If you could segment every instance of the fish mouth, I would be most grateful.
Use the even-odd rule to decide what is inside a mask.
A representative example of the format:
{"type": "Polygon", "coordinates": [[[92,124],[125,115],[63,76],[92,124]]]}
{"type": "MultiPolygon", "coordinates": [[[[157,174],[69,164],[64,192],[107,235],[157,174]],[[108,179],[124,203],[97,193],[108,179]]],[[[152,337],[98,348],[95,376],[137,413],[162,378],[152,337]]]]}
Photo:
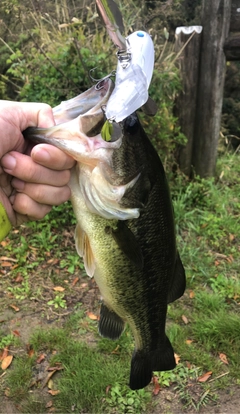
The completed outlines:
{"type": "Polygon", "coordinates": [[[23,133],[24,137],[34,143],[45,143],[53,145],[61,149],[78,161],[83,161],[84,158],[92,156],[95,150],[102,147],[107,148],[109,143],[104,141],[101,136],[100,132],[105,121],[104,109],[109,99],[114,88],[114,84],[110,78],[104,78],[85,92],[69,100],[63,102],[59,105],[53,108],[53,113],[56,124],[55,126],[48,128],[28,127],[23,133]]]}

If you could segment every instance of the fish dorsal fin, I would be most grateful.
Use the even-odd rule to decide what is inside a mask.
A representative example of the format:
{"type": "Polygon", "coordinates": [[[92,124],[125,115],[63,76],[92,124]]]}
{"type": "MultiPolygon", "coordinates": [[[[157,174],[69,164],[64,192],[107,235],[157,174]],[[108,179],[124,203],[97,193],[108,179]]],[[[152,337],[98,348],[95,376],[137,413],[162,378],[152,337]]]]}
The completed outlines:
{"type": "Polygon", "coordinates": [[[99,324],[98,326],[100,335],[106,338],[108,338],[112,340],[115,340],[119,338],[123,332],[125,323],[124,322],[113,310],[109,309],[109,307],[103,303],[101,304],[100,317],[99,324]]]}
{"type": "Polygon", "coordinates": [[[152,98],[149,97],[147,101],[141,108],[146,115],[154,116],[156,113],[158,109],[158,108],[155,102],[152,98]]]}
{"type": "Polygon", "coordinates": [[[137,240],[135,236],[124,221],[118,221],[117,227],[116,229],[108,228],[106,230],[111,232],[114,239],[124,254],[128,257],[130,261],[136,265],[138,269],[142,269],[144,261],[141,249],[137,240]]]}
{"type": "Polygon", "coordinates": [[[91,277],[94,275],[95,269],[95,262],[93,254],[87,234],[83,231],[79,224],[77,224],[75,232],[75,237],[76,249],[79,255],[79,256],[83,257],[84,264],[87,275],[91,277]]]}
{"type": "Polygon", "coordinates": [[[179,253],[177,253],[177,257],[176,259],[174,273],[170,290],[169,289],[168,299],[168,303],[170,303],[176,300],[182,296],[185,290],[186,284],[186,282],[185,271],[179,255],[179,253]]]}

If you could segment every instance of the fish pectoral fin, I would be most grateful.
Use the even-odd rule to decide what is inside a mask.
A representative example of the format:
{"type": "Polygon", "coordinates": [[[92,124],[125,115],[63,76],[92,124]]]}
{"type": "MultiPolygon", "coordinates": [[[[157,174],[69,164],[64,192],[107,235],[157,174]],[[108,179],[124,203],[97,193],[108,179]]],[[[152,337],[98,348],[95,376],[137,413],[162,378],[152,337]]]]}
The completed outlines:
{"type": "Polygon", "coordinates": [[[100,317],[100,318],[98,327],[100,335],[104,337],[109,339],[114,340],[118,339],[121,335],[124,329],[125,324],[123,320],[112,310],[107,307],[108,306],[103,303],[101,304],[100,317]]]}
{"type": "Polygon", "coordinates": [[[128,257],[130,261],[136,265],[140,270],[143,268],[144,261],[141,249],[138,242],[136,238],[132,232],[124,221],[118,221],[117,228],[117,229],[112,230],[112,235],[117,244],[124,254],[128,257]]]}
{"type": "Polygon", "coordinates": [[[75,230],[75,241],[77,253],[79,254],[79,256],[83,257],[84,253],[84,241],[85,233],[82,229],[78,223],[75,230]]]}
{"type": "Polygon", "coordinates": [[[95,262],[92,250],[90,244],[89,239],[87,235],[80,226],[81,225],[77,224],[75,232],[75,241],[77,253],[83,258],[85,269],[88,276],[93,277],[95,270],[95,262]]]}
{"type": "Polygon", "coordinates": [[[177,251],[177,256],[175,264],[174,275],[173,274],[172,284],[169,290],[168,297],[168,303],[172,303],[173,302],[182,296],[185,290],[186,286],[186,282],[185,271],[181,260],[178,252],[177,251]]]}
{"type": "Polygon", "coordinates": [[[154,371],[165,371],[174,369],[176,365],[173,348],[168,338],[166,336],[164,343],[158,348],[152,351],[146,352],[142,350],[138,350],[134,351],[132,358],[131,364],[130,383],[129,385],[132,390],[142,389],[150,383],[154,371]]]}

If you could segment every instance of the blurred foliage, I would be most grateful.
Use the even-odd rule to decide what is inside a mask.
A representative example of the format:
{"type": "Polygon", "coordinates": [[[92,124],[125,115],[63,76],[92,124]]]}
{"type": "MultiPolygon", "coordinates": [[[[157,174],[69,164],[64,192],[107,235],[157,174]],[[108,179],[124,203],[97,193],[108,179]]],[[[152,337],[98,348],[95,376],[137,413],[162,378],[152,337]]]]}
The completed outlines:
{"type": "MultiPolygon", "coordinates": [[[[94,68],[93,78],[101,78],[116,68],[117,61],[115,55],[116,49],[110,40],[96,12],[94,0],[83,0],[79,3],[72,0],[48,0],[44,2],[37,0],[2,0],[0,6],[0,99],[12,99],[26,101],[43,101],[53,106],[82,92],[92,85],[89,73],[94,68]]],[[[195,24],[200,22],[201,0],[120,0],[116,0],[123,15],[126,35],[137,29],[147,30],[152,36],[155,47],[155,70],[150,89],[150,95],[157,103],[159,110],[154,118],[142,117],[142,121],[165,163],[174,161],[172,156],[176,145],[185,143],[185,138],[181,132],[176,118],[173,114],[174,100],[181,86],[175,62],[177,58],[174,49],[174,34],[176,26],[195,24]]],[[[227,67],[226,88],[223,109],[223,136],[232,141],[239,136],[240,95],[239,90],[239,64],[231,62],[227,67]]]]}
{"type": "Polygon", "coordinates": [[[228,62],[227,67],[225,85],[225,89],[223,103],[223,107],[222,111],[223,113],[222,120],[223,132],[226,140],[235,150],[240,144],[240,86],[240,62],[228,62]]]}
{"type": "MultiPolygon", "coordinates": [[[[4,22],[0,30],[0,45],[2,49],[2,54],[0,58],[1,75],[0,82],[0,98],[15,99],[26,101],[39,101],[46,102],[53,106],[80,93],[90,87],[92,83],[88,73],[94,68],[93,77],[98,78],[105,76],[116,68],[117,61],[115,53],[116,49],[110,40],[95,10],[95,1],[83,1],[77,10],[75,2],[68,2],[61,0],[57,2],[47,1],[45,5],[38,1],[34,1],[29,5],[26,1],[10,0],[4,0],[0,6],[0,18],[9,23],[8,28],[4,22]],[[16,21],[17,32],[12,23],[16,21]]],[[[125,35],[137,29],[149,30],[153,38],[155,49],[155,70],[151,86],[150,94],[157,104],[159,109],[157,114],[154,118],[144,117],[143,122],[147,129],[149,135],[165,160],[173,154],[176,143],[183,143],[185,139],[177,126],[177,121],[173,114],[174,99],[180,88],[180,81],[175,63],[176,59],[173,43],[169,41],[171,35],[161,22],[161,31],[154,25],[153,12],[157,17],[163,13],[171,20],[172,13],[179,14],[184,2],[174,0],[174,7],[169,7],[169,2],[146,2],[121,0],[118,4],[124,17],[125,35]],[[148,26],[148,16],[151,21],[148,26]]]]}

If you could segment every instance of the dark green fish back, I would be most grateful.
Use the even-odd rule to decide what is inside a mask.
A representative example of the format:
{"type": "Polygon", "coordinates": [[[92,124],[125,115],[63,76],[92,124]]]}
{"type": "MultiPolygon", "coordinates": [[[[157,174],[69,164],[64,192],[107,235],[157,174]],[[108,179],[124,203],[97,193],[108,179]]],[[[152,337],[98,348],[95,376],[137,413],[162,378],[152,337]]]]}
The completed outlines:
{"type": "MultiPolygon", "coordinates": [[[[136,349],[133,355],[131,366],[130,385],[132,389],[142,388],[150,382],[153,371],[167,370],[175,368],[174,352],[171,345],[165,334],[165,327],[167,304],[181,296],[185,288],[185,276],[183,267],[176,249],[173,213],[171,200],[164,170],[161,162],[156,152],[145,133],[136,115],[134,113],[124,121],[124,135],[123,142],[120,148],[114,151],[112,162],[114,171],[119,177],[118,185],[129,181],[129,177],[133,177],[140,172],[140,176],[133,188],[127,190],[120,204],[128,207],[135,207],[141,205],[141,213],[139,218],[120,222],[113,234],[114,238],[126,256],[132,263],[128,286],[129,293],[118,297],[119,302],[134,320],[135,327],[140,337],[141,349],[136,349]]],[[[119,280],[115,280],[117,290],[121,291],[124,275],[119,275],[119,280]]],[[[100,319],[100,333],[104,334],[101,330],[104,326],[100,319]]],[[[115,336],[113,332],[108,337],[115,336]]]]}

